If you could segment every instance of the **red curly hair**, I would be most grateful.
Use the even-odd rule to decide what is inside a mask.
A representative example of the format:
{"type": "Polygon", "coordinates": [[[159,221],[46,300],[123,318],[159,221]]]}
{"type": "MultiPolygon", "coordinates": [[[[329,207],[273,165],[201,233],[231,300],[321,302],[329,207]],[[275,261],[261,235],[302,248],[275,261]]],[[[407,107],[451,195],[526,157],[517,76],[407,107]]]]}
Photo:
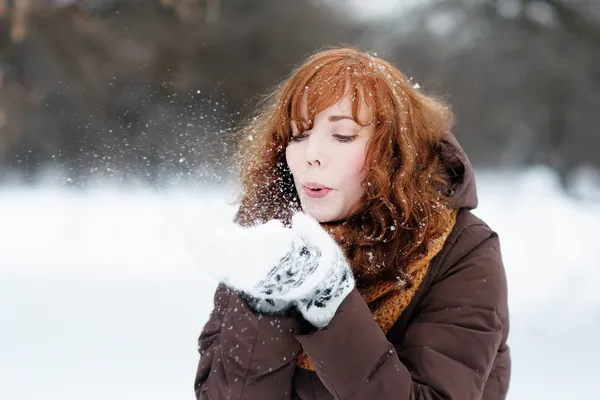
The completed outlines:
{"type": "Polygon", "coordinates": [[[345,252],[359,284],[367,284],[376,279],[404,279],[410,272],[410,266],[427,252],[427,244],[439,237],[448,225],[448,200],[442,193],[448,182],[439,157],[440,142],[453,123],[452,112],[446,104],[426,95],[396,68],[384,60],[352,48],[338,48],[318,52],[293,71],[290,77],[262,100],[255,114],[249,117],[242,126],[236,159],[242,192],[236,221],[244,227],[277,218],[288,223],[292,214],[301,208],[284,152],[291,138],[291,122],[296,121],[300,127],[310,125],[315,115],[337,102],[347,93],[353,98],[352,116],[359,125],[377,124],[375,132],[367,144],[366,177],[363,182],[364,194],[345,222],[326,225],[345,252]],[[367,106],[375,121],[358,121],[360,106],[367,106]],[[309,115],[301,115],[300,107],[304,94],[309,115]]]}

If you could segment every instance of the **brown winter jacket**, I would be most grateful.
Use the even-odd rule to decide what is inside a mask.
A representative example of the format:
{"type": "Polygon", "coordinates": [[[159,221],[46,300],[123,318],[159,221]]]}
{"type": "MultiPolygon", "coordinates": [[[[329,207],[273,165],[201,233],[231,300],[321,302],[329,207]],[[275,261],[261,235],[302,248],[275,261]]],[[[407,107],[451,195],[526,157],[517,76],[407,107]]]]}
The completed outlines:
{"type": "Polygon", "coordinates": [[[326,328],[306,335],[298,320],[292,316],[270,316],[257,314],[234,292],[221,285],[215,295],[214,309],[199,339],[200,361],[195,382],[196,399],[242,399],[259,400],[284,399],[321,400],[332,399],[355,400],[417,399],[490,400],[504,399],[507,393],[511,366],[507,338],[509,328],[506,279],[497,235],[483,222],[470,212],[477,204],[476,188],[470,163],[453,136],[444,139],[442,153],[452,180],[450,191],[454,208],[460,209],[456,223],[443,248],[432,261],[426,276],[412,300],[386,336],[373,318],[368,306],[355,288],[341,304],[335,316],[326,328]],[[317,371],[311,371],[297,367],[296,358],[301,345],[317,371]]]}

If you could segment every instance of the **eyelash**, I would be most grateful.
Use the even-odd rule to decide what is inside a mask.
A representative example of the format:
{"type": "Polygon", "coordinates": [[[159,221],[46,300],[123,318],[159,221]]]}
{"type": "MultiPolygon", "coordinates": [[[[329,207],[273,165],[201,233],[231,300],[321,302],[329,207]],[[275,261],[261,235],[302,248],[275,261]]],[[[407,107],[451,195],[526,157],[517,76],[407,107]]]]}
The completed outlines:
{"type": "Polygon", "coordinates": [[[308,136],[305,134],[292,135],[289,141],[293,141],[297,142],[301,141],[308,136]]]}
{"type": "Polygon", "coordinates": [[[357,135],[352,135],[348,136],[340,135],[334,135],[334,136],[339,142],[344,143],[351,142],[359,136],[357,135]]]}
{"type": "MultiPolygon", "coordinates": [[[[352,135],[348,136],[335,134],[332,136],[334,137],[341,143],[346,143],[351,142],[359,136],[357,135],[352,135]]],[[[309,135],[305,134],[300,134],[296,135],[292,135],[290,141],[292,141],[299,142],[305,139],[309,135]]]]}

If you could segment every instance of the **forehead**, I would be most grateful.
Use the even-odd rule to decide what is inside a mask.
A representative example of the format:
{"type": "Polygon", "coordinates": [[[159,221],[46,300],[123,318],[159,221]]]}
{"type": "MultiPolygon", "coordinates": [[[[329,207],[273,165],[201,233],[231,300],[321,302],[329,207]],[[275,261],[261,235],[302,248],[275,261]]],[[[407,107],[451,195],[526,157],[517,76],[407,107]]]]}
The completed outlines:
{"type": "MultiPolygon", "coordinates": [[[[350,93],[346,93],[339,101],[331,105],[319,113],[318,115],[322,115],[328,117],[328,120],[332,122],[336,122],[340,120],[346,120],[348,119],[342,117],[349,117],[353,120],[358,119],[358,121],[365,122],[370,121],[373,117],[370,109],[361,97],[357,99],[353,100],[350,93]],[[357,101],[358,103],[358,109],[356,115],[353,114],[353,101],[357,101]]],[[[306,103],[303,102],[303,108],[306,109],[306,103]]],[[[304,109],[303,114],[306,112],[304,109]]]]}
{"type": "MultiPolygon", "coordinates": [[[[334,122],[346,119],[341,117],[350,117],[355,123],[364,124],[374,120],[373,108],[366,99],[365,90],[362,86],[353,83],[347,79],[342,82],[326,82],[325,86],[318,87],[312,90],[310,85],[306,85],[304,89],[291,105],[290,109],[291,113],[290,118],[292,122],[312,122],[319,116],[327,117],[327,121],[334,122]]],[[[325,84],[321,81],[321,85],[325,84]]]]}

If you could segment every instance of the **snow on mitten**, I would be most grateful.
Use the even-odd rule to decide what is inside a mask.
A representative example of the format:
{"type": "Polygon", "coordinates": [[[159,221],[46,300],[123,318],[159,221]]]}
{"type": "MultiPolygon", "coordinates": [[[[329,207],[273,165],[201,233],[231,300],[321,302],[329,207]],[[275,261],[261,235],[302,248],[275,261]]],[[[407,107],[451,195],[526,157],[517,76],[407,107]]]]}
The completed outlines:
{"type": "Polygon", "coordinates": [[[327,266],[319,262],[320,252],[301,238],[291,229],[285,227],[279,220],[272,220],[267,223],[250,227],[242,227],[232,222],[216,225],[209,234],[200,239],[194,229],[188,229],[186,236],[188,247],[201,267],[217,280],[238,291],[255,311],[267,313],[278,313],[289,308],[292,302],[310,294],[320,282],[327,277],[327,266]]]}
{"type": "Polygon", "coordinates": [[[286,310],[295,300],[299,304],[298,309],[307,311],[306,319],[312,323],[317,323],[334,308],[333,313],[341,301],[354,285],[352,275],[337,244],[317,222],[304,214],[299,213],[294,216],[292,229],[285,227],[279,220],[272,220],[264,224],[246,228],[233,223],[216,226],[210,234],[200,240],[193,240],[189,246],[199,263],[211,275],[228,286],[241,292],[244,298],[254,310],[267,313],[277,313],[286,310]],[[312,302],[306,299],[317,300],[312,302]]]}
{"type": "Polygon", "coordinates": [[[259,312],[274,313],[287,309],[290,305],[290,301],[267,297],[262,283],[269,274],[291,250],[295,234],[278,220],[272,220],[264,224],[250,227],[243,227],[231,221],[214,225],[208,234],[202,234],[195,225],[189,224],[185,228],[183,240],[198,265],[212,277],[240,293],[253,309],[259,312]]]}
{"type": "Polygon", "coordinates": [[[321,272],[314,277],[319,280],[309,293],[301,297],[293,303],[302,314],[305,319],[317,328],[323,328],[327,326],[335,314],[340,304],[354,288],[355,284],[353,274],[345,258],[342,250],[335,241],[320,225],[316,220],[303,213],[298,213],[293,216],[292,223],[292,229],[304,242],[308,252],[314,252],[314,256],[321,272]]]}

